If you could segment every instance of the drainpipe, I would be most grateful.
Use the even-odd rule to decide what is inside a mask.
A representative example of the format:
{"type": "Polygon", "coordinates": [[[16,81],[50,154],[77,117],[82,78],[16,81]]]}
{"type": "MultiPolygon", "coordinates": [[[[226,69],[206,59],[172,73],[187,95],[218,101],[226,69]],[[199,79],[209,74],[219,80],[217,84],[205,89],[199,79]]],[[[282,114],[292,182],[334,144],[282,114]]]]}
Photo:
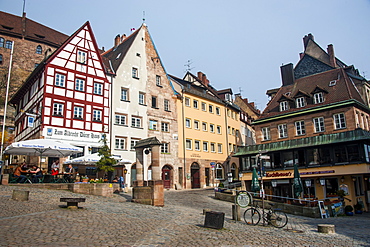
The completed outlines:
{"type": "MultiPolygon", "coordinates": [[[[227,116],[228,118],[227,113],[227,106],[225,103],[225,122],[226,126],[224,127],[226,127],[225,131],[226,135],[226,145],[228,157],[229,157],[229,151],[228,147],[229,149],[228,143],[229,145],[228,140],[228,125],[227,116]]],[[[228,171],[229,173],[229,167],[227,167],[227,173],[225,170],[225,174],[227,174],[228,171]]]]}
{"type": "Polygon", "coordinates": [[[184,96],[184,88],[182,91],[182,99],[181,97],[182,103],[182,121],[183,119],[182,126],[183,142],[183,154],[184,158],[183,158],[184,168],[183,175],[184,179],[183,186],[184,184],[184,189],[186,189],[186,155],[186,148],[185,129],[185,124],[184,109],[185,111],[184,103],[185,105],[184,96]]]}

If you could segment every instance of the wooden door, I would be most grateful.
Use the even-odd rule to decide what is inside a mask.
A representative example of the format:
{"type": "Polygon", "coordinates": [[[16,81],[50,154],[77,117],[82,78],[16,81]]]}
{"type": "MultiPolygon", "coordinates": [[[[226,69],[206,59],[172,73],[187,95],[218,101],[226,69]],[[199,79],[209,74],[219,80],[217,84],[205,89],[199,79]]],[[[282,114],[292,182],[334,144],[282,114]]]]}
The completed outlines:
{"type": "Polygon", "coordinates": [[[192,167],[191,172],[191,180],[192,188],[200,188],[200,172],[199,168],[195,168],[194,170],[192,167]]]}
{"type": "Polygon", "coordinates": [[[167,168],[164,167],[162,170],[162,178],[165,190],[166,189],[170,189],[171,187],[171,170],[167,168]]]}

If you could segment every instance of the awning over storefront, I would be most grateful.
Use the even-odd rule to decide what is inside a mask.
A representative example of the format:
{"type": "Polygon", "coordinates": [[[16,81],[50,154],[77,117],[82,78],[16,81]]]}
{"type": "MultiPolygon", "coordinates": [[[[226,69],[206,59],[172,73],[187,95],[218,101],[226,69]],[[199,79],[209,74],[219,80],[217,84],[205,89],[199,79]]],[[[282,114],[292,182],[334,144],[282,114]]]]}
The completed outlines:
{"type": "Polygon", "coordinates": [[[277,142],[255,145],[248,146],[238,147],[238,152],[232,156],[241,156],[260,153],[261,149],[264,152],[270,152],[284,150],[294,149],[308,147],[323,145],[338,143],[346,142],[350,142],[362,140],[370,140],[370,132],[366,131],[362,129],[356,129],[356,130],[324,135],[315,136],[303,138],[277,142]]]}

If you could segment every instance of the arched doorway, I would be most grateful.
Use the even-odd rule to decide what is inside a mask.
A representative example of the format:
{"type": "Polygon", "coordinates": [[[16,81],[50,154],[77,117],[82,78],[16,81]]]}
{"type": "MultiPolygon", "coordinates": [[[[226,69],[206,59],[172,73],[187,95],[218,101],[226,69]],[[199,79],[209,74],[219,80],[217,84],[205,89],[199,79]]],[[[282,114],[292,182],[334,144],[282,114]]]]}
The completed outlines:
{"type": "Polygon", "coordinates": [[[200,169],[199,164],[194,162],[191,166],[191,188],[200,188],[200,169]]]}
{"type": "Polygon", "coordinates": [[[162,176],[163,184],[165,189],[170,189],[172,184],[172,169],[169,165],[165,165],[162,169],[162,176]]]}

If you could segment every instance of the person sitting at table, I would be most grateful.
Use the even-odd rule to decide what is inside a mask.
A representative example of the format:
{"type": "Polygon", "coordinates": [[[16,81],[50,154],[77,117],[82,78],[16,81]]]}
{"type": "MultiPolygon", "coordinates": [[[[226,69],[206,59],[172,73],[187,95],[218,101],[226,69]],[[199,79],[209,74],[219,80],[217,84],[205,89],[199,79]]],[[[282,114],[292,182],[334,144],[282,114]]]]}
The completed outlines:
{"type": "Polygon", "coordinates": [[[75,179],[76,174],[75,170],[71,164],[69,164],[66,170],[66,173],[64,174],[64,178],[67,182],[72,183],[75,179]]]}
{"type": "Polygon", "coordinates": [[[39,178],[42,178],[43,176],[43,174],[40,168],[35,165],[33,165],[32,168],[33,169],[29,172],[33,174],[32,177],[32,183],[37,183],[39,182],[39,178]]]}
{"type": "Polygon", "coordinates": [[[55,160],[51,166],[51,175],[52,175],[54,176],[59,174],[59,160],[56,160],[56,162],[55,160]]]}
{"type": "Polygon", "coordinates": [[[18,177],[17,182],[18,183],[24,183],[26,181],[27,177],[26,175],[22,174],[23,173],[27,172],[23,170],[22,169],[22,165],[18,165],[13,174],[14,177],[18,177]]]}

